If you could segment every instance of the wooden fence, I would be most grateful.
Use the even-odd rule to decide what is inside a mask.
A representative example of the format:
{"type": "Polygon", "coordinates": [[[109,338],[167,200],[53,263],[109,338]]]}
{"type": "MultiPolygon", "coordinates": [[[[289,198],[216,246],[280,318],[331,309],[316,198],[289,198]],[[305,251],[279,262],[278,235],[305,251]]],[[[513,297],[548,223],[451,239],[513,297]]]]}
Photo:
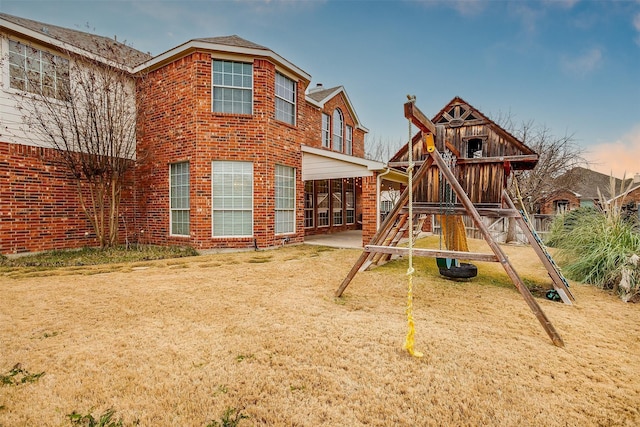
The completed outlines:
{"type": "MultiPolygon", "coordinates": [[[[481,217],[484,223],[490,231],[494,240],[500,243],[506,242],[509,228],[509,222],[510,218],[497,218],[481,217]]],[[[551,225],[553,219],[553,215],[534,215],[532,221],[534,225],[534,229],[543,241],[550,231],[551,225]]],[[[482,239],[484,238],[481,232],[475,225],[471,217],[464,215],[463,220],[465,225],[467,236],[470,238],[482,239]]],[[[515,232],[515,240],[520,243],[529,244],[526,236],[515,222],[515,219],[511,218],[515,232]]],[[[441,234],[440,225],[437,219],[437,215],[435,215],[432,221],[434,234],[441,234]]]]}

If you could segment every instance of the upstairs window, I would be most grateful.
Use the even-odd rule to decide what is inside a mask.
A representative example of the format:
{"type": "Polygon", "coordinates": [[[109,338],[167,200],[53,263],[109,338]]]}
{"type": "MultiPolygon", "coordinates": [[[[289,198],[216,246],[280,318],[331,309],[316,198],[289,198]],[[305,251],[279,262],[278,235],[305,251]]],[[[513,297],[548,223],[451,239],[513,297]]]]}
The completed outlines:
{"type": "Polygon", "coordinates": [[[481,158],[483,155],[483,143],[482,139],[478,138],[474,138],[468,140],[467,158],[481,158]]]}
{"type": "Polygon", "coordinates": [[[330,116],[324,113],[322,113],[322,146],[326,148],[330,148],[330,116]]]}
{"type": "Polygon", "coordinates": [[[353,127],[349,125],[347,125],[345,129],[345,153],[349,155],[353,155],[353,127]]]}
{"type": "Polygon", "coordinates": [[[64,99],[69,87],[69,60],[26,45],[16,41],[9,40],[9,60],[10,88],[38,94],[48,97],[64,99]]]}
{"type": "Polygon", "coordinates": [[[252,64],[232,61],[220,60],[213,60],[213,112],[241,114],[252,114],[252,88],[253,84],[252,77],[252,64]]]}
{"type": "Polygon", "coordinates": [[[338,109],[336,109],[333,114],[333,150],[341,152],[343,151],[343,117],[342,112],[338,109]]]}
{"type": "Polygon", "coordinates": [[[279,73],[276,73],[276,83],[275,87],[276,103],[275,105],[276,109],[276,119],[290,124],[295,126],[296,97],[295,82],[292,80],[279,73]]]}

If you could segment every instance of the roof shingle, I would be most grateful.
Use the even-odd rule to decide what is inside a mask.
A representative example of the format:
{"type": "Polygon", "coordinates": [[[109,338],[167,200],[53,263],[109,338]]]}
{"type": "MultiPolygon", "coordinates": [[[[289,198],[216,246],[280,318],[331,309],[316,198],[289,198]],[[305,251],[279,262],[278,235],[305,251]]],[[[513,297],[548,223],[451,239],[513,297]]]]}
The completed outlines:
{"type": "Polygon", "coordinates": [[[43,35],[54,39],[98,56],[104,57],[104,47],[109,46],[114,50],[119,59],[125,62],[125,64],[132,67],[150,59],[151,55],[140,51],[124,44],[113,39],[77,30],[70,29],[2,13],[0,13],[0,19],[7,21],[43,35]]]}

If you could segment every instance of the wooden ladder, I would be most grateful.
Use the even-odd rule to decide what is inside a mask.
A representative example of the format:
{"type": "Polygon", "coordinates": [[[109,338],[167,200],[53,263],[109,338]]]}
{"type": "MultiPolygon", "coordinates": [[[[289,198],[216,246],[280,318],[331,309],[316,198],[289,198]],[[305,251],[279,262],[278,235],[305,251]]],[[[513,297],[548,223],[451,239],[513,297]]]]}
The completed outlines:
{"type": "MultiPolygon", "coordinates": [[[[570,285],[548,251],[545,245],[537,233],[531,225],[526,215],[522,210],[518,210],[519,215],[515,217],[517,223],[527,238],[531,246],[534,250],[545,267],[552,281],[554,288],[565,304],[571,305],[575,298],[569,289],[570,285]]],[[[515,206],[506,192],[502,196],[511,209],[516,210],[515,206]]]]}

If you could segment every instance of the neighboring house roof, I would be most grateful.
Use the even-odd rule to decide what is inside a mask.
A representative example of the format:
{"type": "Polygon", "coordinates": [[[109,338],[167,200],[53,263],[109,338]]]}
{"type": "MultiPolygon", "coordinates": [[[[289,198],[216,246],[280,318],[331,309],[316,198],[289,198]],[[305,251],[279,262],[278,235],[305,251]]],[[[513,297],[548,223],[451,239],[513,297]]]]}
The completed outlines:
{"type": "Polygon", "coordinates": [[[137,50],[114,39],[76,30],[66,28],[6,14],[0,12],[0,28],[18,34],[22,37],[64,50],[69,50],[84,56],[96,56],[108,60],[108,58],[104,58],[104,47],[106,43],[116,50],[117,57],[121,60],[125,60],[128,67],[132,67],[150,59],[151,55],[137,50]]]}
{"type": "Polygon", "coordinates": [[[306,101],[320,108],[324,108],[325,103],[339,94],[343,94],[347,107],[348,107],[357,127],[365,132],[370,131],[365,127],[363,126],[358,117],[347,93],[343,85],[325,89],[320,83],[316,87],[308,91],[306,95],[306,101]]]}
{"type": "Polygon", "coordinates": [[[236,35],[193,39],[152,58],[136,67],[135,72],[139,72],[145,70],[158,68],[165,64],[187,55],[196,50],[202,50],[226,53],[261,58],[266,58],[288,70],[308,83],[312,79],[309,74],[272,50],[263,46],[244,39],[236,35]]]}
{"type": "MultiPolygon", "coordinates": [[[[557,190],[565,190],[570,191],[576,194],[582,199],[600,200],[599,190],[603,197],[610,197],[612,176],[581,167],[575,167],[565,173],[556,179],[554,186],[557,190]]],[[[628,179],[624,180],[613,177],[616,192],[626,191],[633,179],[628,179]]],[[[632,189],[640,185],[636,184],[632,189]]]]}

